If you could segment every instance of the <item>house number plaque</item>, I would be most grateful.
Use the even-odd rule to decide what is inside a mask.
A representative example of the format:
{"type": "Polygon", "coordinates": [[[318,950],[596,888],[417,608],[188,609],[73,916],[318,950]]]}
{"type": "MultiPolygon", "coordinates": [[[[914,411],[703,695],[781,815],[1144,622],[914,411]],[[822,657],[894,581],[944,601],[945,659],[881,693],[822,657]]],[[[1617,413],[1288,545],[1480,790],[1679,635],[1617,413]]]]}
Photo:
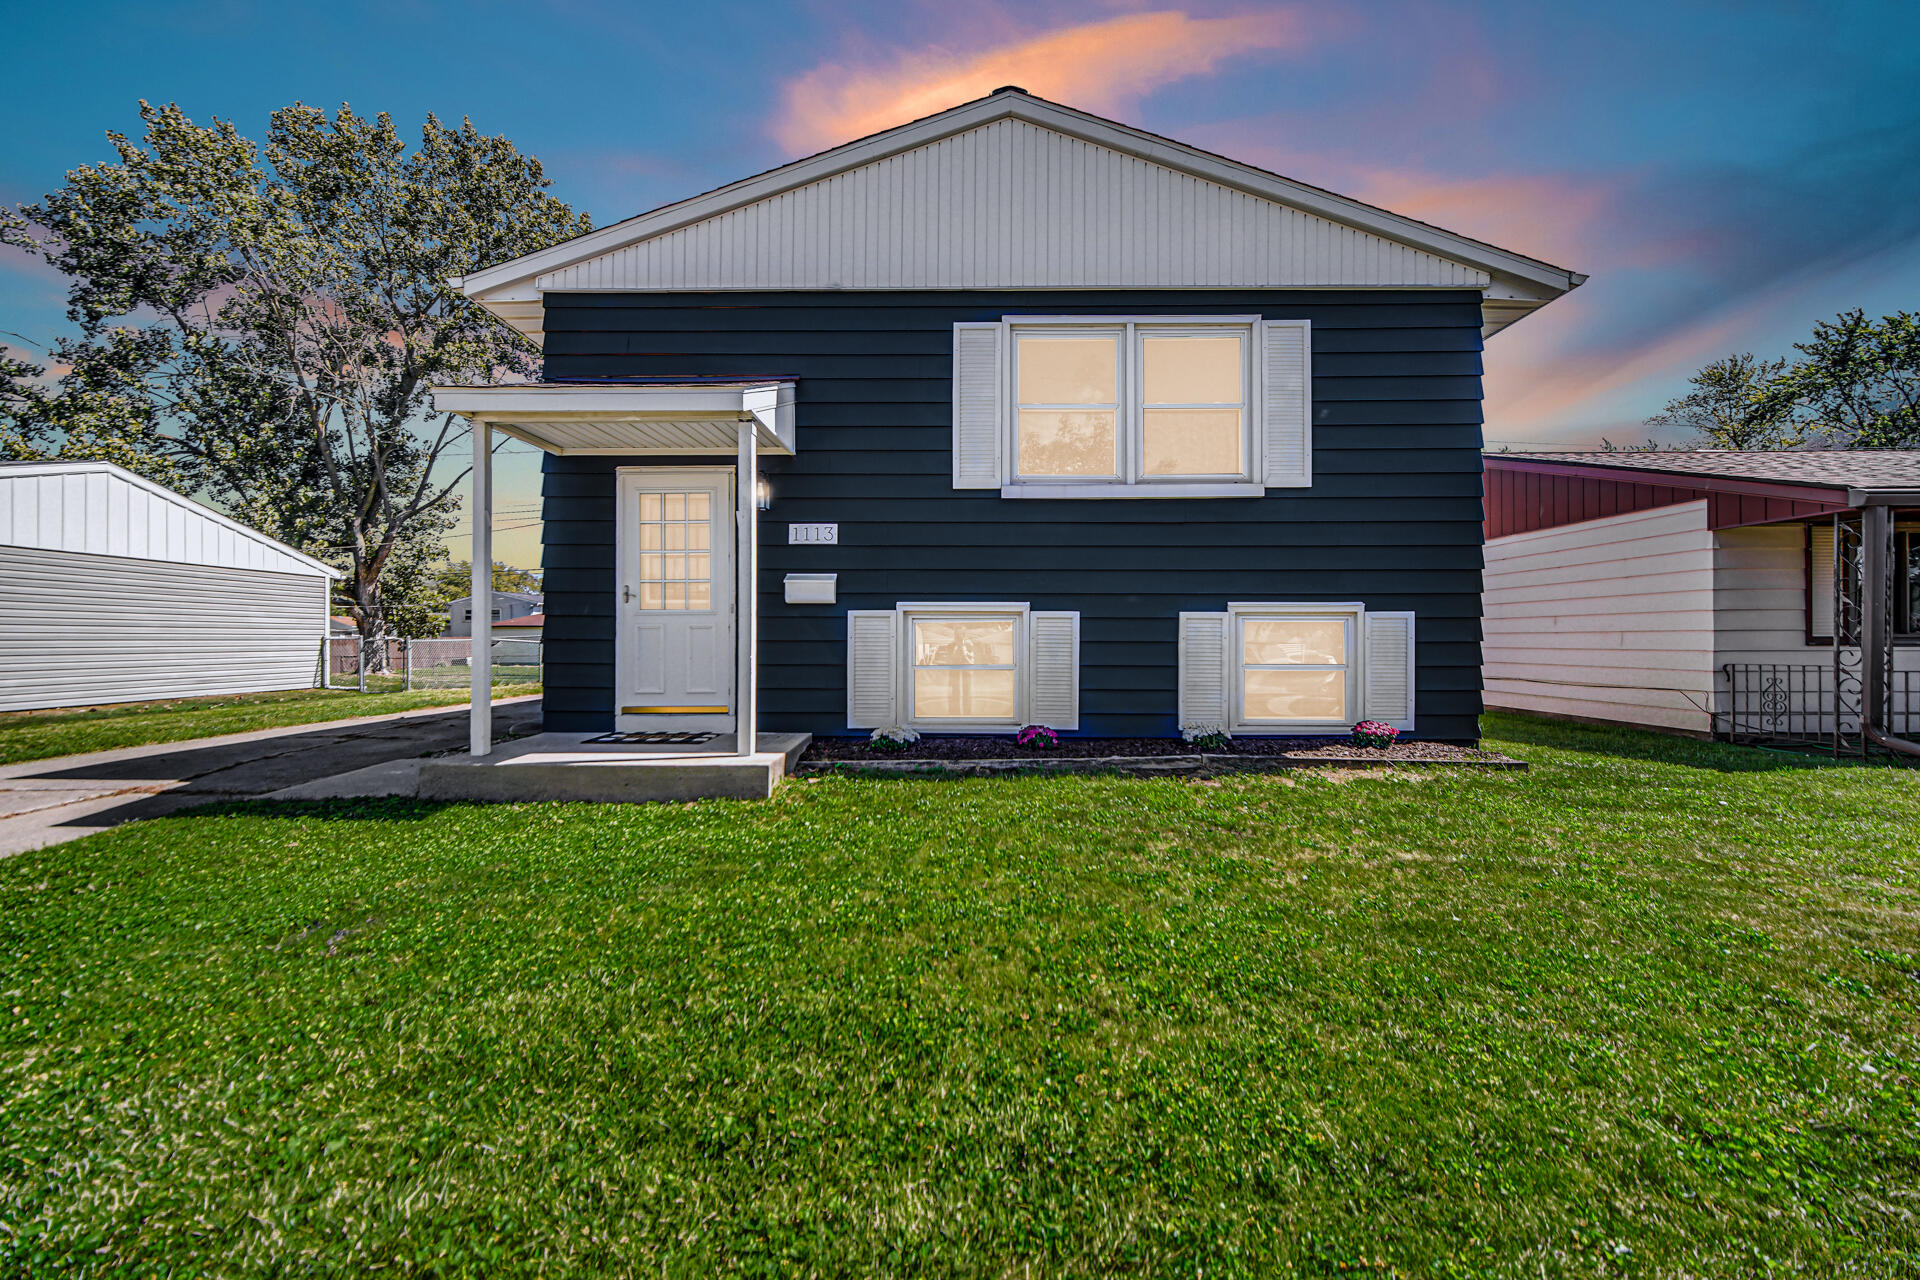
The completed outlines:
{"type": "Polygon", "coordinates": [[[788,527],[789,535],[789,544],[838,545],[838,523],[790,523],[788,527]]]}

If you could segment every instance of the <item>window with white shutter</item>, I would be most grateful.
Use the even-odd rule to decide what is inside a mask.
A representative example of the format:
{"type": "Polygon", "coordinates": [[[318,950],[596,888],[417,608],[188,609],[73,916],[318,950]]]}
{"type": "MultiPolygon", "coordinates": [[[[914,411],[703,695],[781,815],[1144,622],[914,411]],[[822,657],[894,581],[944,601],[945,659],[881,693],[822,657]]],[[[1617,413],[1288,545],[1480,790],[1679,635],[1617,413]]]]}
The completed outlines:
{"type": "Polygon", "coordinates": [[[1369,611],[1357,603],[1236,602],[1220,613],[1185,612],[1179,615],[1179,719],[1182,729],[1218,727],[1236,734],[1338,733],[1365,719],[1380,720],[1406,731],[1413,728],[1415,695],[1414,616],[1411,612],[1369,611]]]}
{"type": "Polygon", "coordinates": [[[1030,610],[1025,603],[914,602],[889,610],[848,612],[848,684],[849,726],[856,729],[907,726],[933,732],[1010,733],[1031,722],[1071,731],[1079,725],[1079,613],[1030,610]]]}
{"type": "Polygon", "coordinates": [[[1414,729],[1415,681],[1415,649],[1414,616],[1413,612],[1368,611],[1363,618],[1365,637],[1363,710],[1366,719],[1383,722],[1403,732],[1414,729]]]}
{"type": "Polygon", "coordinates": [[[896,686],[898,643],[898,616],[895,610],[855,610],[848,613],[848,666],[847,677],[849,726],[855,728],[888,728],[900,724],[896,686]]]}
{"type": "Polygon", "coordinates": [[[999,487],[1003,498],[1256,497],[1268,488],[1311,485],[1311,331],[1308,321],[1231,317],[1080,317],[1011,317],[996,323],[962,323],[954,326],[953,471],[955,489],[999,487]]]}
{"type": "Polygon", "coordinates": [[[1178,718],[1181,729],[1226,730],[1230,722],[1229,704],[1232,684],[1228,654],[1229,615],[1225,613],[1182,612],[1179,616],[1178,656],[1179,666],[1178,695],[1178,718]]]}

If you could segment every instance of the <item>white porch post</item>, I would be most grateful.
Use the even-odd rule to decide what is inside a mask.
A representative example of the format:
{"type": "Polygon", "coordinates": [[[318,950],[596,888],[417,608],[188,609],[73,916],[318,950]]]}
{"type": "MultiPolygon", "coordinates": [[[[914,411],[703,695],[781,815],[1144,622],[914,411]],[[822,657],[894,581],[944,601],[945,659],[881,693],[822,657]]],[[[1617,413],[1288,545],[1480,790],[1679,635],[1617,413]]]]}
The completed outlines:
{"type": "Polygon", "coordinates": [[[738,424],[738,449],[736,495],[737,552],[736,630],[737,646],[736,673],[736,755],[752,756],[757,748],[757,457],[756,423],[749,417],[738,424]]]}
{"type": "Polygon", "coordinates": [[[471,519],[472,524],[471,635],[470,756],[479,757],[490,753],[492,744],[491,701],[491,530],[492,508],[491,463],[491,427],[484,419],[474,418],[471,429],[473,449],[471,519]]]}

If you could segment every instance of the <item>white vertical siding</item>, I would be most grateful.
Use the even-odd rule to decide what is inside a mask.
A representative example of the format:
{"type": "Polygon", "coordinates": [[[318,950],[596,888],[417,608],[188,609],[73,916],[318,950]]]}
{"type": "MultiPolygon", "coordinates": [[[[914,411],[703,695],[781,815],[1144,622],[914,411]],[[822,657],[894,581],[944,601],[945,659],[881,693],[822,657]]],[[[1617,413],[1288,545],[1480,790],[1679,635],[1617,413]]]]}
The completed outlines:
{"type": "Polygon", "coordinates": [[[304,556],[193,501],[105,463],[54,463],[0,464],[0,545],[302,575],[320,575],[325,571],[304,556]]]}
{"type": "Polygon", "coordinates": [[[0,711],[300,688],[315,685],[326,622],[327,579],[310,573],[294,574],[0,545],[0,711]]]}
{"type": "Polygon", "coordinates": [[[1001,119],[614,250],[537,278],[542,290],[881,289],[885,288],[1423,286],[1479,288],[1490,282],[1486,272],[1153,162],[1016,119],[1001,119]]]}
{"type": "Polygon", "coordinates": [[[1484,646],[1485,701],[1493,707],[1710,733],[1715,681],[1714,544],[1704,501],[1605,518],[1492,540],[1486,546],[1484,646]]]}

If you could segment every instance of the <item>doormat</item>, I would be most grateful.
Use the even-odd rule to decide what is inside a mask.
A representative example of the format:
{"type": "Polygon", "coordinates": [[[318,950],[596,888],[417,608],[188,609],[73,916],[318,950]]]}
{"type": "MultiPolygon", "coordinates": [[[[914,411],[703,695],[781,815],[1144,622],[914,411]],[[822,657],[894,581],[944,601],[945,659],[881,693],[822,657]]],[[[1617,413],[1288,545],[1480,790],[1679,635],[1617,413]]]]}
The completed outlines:
{"type": "Polygon", "coordinates": [[[638,745],[700,745],[714,740],[718,735],[712,732],[611,732],[585,739],[585,744],[638,745]]]}

